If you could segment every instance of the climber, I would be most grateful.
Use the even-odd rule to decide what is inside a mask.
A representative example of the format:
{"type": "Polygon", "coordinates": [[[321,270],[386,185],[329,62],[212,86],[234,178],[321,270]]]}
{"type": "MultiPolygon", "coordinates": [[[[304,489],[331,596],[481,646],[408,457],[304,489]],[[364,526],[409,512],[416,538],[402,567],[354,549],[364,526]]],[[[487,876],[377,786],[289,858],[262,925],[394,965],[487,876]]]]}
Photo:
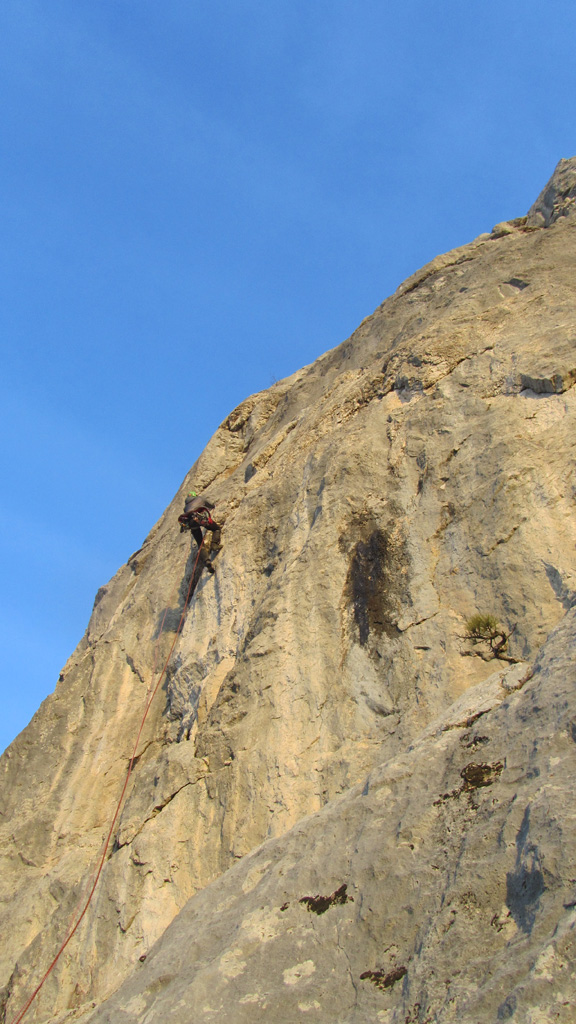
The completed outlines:
{"type": "Polygon", "coordinates": [[[200,554],[200,559],[210,573],[214,574],[215,570],[209,558],[210,553],[214,554],[221,550],[221,526],[212,519],[211,512],[215,506],[208,499],[198,495],[196,491],[190,491],[185,498],[184,512],[178,517],[181,533],[189,529],[197,544],[200,554]],[[202,528],[211,532],[211,538],[208,546],[203,541],[202,528]]]}

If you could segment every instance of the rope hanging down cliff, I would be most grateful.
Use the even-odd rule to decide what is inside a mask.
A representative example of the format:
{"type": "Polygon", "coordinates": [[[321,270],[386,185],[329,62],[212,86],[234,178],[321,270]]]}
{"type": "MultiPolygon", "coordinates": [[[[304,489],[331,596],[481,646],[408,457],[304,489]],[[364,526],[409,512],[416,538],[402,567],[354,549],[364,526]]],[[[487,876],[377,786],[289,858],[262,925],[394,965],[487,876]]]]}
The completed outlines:
{"type": "MultiPolygon", "coordinates": [[[[74,918],[66,936],[59,949],[40,981],[21,1009],[9,1024],[20,1024],[32,1003],[40,991],[79,927],[88,910],[102,872],[113,833],[124,799],[135,762],[139,742],[150,708],[168,668],[182,627],[190,600],[195,588],[193,586],[196,576],[196,570],[204,548],[204,535],[201,535],[195,560],[181,616],[170,649],[158,678],[147,701],[134,744],[122,790],[109,828],[90,889],[80,912],[74,918]]],[[[160,639],[162,635],[168,609],[166,607],[155,646],[152,680],[156,669],[156,660],[160,639]]],[[[208,560],[202,559],[202,568],[208,560]]]]}

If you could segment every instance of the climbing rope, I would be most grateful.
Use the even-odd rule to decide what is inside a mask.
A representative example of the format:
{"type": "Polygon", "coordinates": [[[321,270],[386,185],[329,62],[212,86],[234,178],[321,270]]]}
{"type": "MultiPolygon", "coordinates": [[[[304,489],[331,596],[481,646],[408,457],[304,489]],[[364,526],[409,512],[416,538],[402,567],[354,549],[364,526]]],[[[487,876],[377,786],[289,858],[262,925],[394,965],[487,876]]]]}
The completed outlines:
{"type": "MultiPolygon", "coordinates": [[[[194,579],[204,540],[203,536],[195,560],[182,613],[170,649],[158,678],[147,701],[133,748],[122,790],[118,800],[90,890],[82,908],[69,930],[59,949],[39,983],[21,1009],[9,1024],[20,1024],[32,1003],[38,994],[79,927],[88,910],[102,872],[113,833],[123,802],[134,765],[139,742],[150,708],[166,672],[176,645],[189,603],[194,579]]],[[[168,605],[165,610],[155,646],[152,680],[155,672],[158,649],[168,610],[168,605]]]]}

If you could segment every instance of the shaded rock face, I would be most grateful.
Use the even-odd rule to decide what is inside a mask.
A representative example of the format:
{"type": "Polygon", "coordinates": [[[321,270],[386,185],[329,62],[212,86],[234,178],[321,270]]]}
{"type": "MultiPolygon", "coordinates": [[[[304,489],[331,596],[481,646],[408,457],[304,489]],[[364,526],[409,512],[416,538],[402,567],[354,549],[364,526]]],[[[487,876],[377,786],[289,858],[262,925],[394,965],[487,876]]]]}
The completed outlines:
{"type": "Polygon", "coordinates": [[[87,632],[33,721],[1,758],[0,988],[8,1022],[50,962],[88,885],[122,785],[146,699],[176,635],[196,557],[177,522],[187,489],[206,490],[224,524],[222,551],[214,557],[215,577],[202,573],[144,731],[124,807],[91,909],[25,1019],[41,1022],[84,1018],[129,979],[97,1021],[229,1020],[424,1021],[543,1020],[526,1009],[568,991],[571,916],[558,916],[570,869],[560,797],[546,773],[568,772],[573,746],[569,702],[553,712],[533,681],[514,691],[551,631],[563,621],[533,680],[559,688],[555,659],[571,667],[575,565],[576,241],[573,201],[576,160],[563,161],[529,214],[435,260],[408,280],[344,343],[285,381],[243,403],[222,424],[145,543],[98,594],[87,632]],[[506,663],[495,663],[462,639],[467,616],[491,613],[511,632],[506,663]],[[514,966],[498,961],[514,948],[514,966]]]}

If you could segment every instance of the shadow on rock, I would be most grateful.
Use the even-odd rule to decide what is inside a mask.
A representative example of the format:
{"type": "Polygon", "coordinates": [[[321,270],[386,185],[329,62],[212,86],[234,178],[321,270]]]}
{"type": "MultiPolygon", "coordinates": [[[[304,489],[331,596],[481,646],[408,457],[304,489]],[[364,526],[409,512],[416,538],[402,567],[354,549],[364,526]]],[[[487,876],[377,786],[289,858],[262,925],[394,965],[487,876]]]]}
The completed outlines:
{"type": "Polygon", "coordinates": [[[530,933],[533,927],[540,898],[545,890],[544,878],[541,870],[538,849],[529,840],[530,810],[527,806],[516,840],[517,852],[516,863],[513,871],[507,873],[506,882],[507,887],[506,904],[518,927],[525,933],[530,933]]]}
{"type": "Polygon", "coordinates": [[[182,617],[187,603],[189,605],[201,577],[204,566],[201,560],[197,558],[198,551],[194,542],[188,556],[184,573],[178,592],[178,601],[176,606],[163,609],[159,615],[154,635],[154,640],[163,632],[176,632],[181,624],[182,617]]]}

